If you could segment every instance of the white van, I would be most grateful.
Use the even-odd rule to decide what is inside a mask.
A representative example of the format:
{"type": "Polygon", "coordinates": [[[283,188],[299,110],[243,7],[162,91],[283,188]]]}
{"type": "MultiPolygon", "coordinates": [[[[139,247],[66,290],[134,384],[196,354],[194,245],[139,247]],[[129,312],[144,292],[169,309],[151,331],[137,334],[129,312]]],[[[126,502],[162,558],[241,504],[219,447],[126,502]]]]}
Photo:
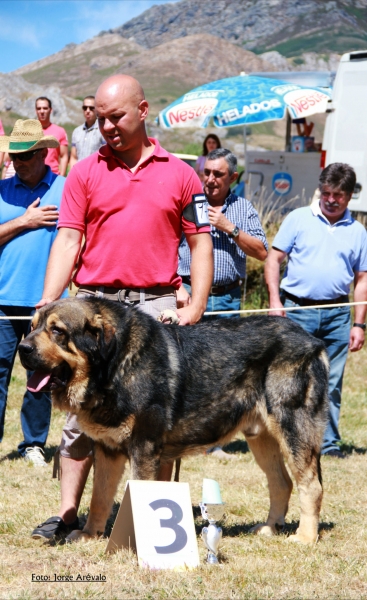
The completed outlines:
{"type": "Polygon", "coordinates": [[[367,212],[367,50],[348,53],[342,56],[335,79],[330,107],[326,122],[322,150],[322,167],[335,162],[349,163],[357,173],[357,185],[352,199],[348,205],[351,210],[359,212],[367,212]]]}

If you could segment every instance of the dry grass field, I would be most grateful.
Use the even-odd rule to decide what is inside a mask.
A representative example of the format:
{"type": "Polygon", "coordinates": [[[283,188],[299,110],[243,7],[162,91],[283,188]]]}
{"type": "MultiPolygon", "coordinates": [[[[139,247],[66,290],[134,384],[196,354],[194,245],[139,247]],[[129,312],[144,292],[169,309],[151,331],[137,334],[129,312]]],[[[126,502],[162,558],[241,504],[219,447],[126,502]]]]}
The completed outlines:
{"type": "MultiPolygon", "coordinates": [[[[111,556],[105,554],[106,538],[79,545],[52,544],[31,540],[30,533],[36,525],[57,512],[59,501],[59,483],[51,478],[52,466],[36,468],[17,458],[16,448],[20,440],[19,409],[25,382],[24,371],[18,362],[14,371],[6,419],[5,436],[1,446],[0,461],[1,484],[0,501],[0,599],[61,599],[65,598],[142,599],[167,599],[323,598],[367,598],[367,498],[367,398],[365,388],[367,350],[349,357],[345,381],[341,428],[349,458],[343,461],[330,458],[322,459],[324,491],[319,540],[314,546],[308,547],[287,543],[287,535],[296,529],[299,516],[297,491],[293,491],[285,532],[273,539],[252,536],[249,532],[250,526],[267,518],[268,492],[265,478],[242,440],[237,440],[228,447],[235,457],[226,463],[212,457],[202,456],[183,461],[180,480],[189,482],[197,529],[201,567],[189,572],[151,571],[139,569],[133,552],[121,551],[111,556]],[[220,567],[210,567],[204,563],[205,551],[199,533],[203,525],[197,509],[200,500],[203,477],[215,478],[219,482],[226,507],[220,567]],[[34,577],[66,578],[80,576],[105,576],[105,582],[34,582],[34,577]]],[[[54,411],[47,449],[48,461],[58,445],[64,416],[54,411]]],[[[87,515],[91,491],[90,481],[83,497],[80,514],[87,515]]],[[[116,503],[122,498],[127,472],[118,492],[116,503]]]]}

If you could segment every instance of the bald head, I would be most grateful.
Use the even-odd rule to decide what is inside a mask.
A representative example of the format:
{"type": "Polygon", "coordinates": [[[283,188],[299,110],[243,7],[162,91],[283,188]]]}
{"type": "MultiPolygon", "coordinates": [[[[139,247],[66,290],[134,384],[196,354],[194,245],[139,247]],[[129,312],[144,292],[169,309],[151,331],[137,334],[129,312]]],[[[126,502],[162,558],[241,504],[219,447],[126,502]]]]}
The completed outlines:
{"type": "Polygon", "coordinates": [[[150,146],[145,129],[145,120],[148,114],[148,104],[145,99],[143,90],[139,82],[131,76],[120,74],[109,77],[99,87],[96,93],[96,113],[100,130],[107,143],[114,153],[126,161],[126,153],[139,155],[141,148],[150,146]]]}
{"type": "Polygon", "coordinates": [[[124,98],[124,100],[129,99],[133,102],[138,104],[145,99],[145,97],[143,89],[139,82],[134,78],[128,75],[118,74],[110,77],[103,82],[98,88],[96,94],[96,101],[104,102],[108,98],[110,99],[115,98],[124,98]]]}

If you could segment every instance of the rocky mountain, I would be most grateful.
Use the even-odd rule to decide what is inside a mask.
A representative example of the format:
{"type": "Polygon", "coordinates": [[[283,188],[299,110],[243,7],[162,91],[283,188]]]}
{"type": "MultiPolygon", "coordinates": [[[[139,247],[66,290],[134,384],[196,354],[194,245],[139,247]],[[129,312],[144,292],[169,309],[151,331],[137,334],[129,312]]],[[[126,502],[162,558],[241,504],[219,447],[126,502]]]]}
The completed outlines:
{"type": "Polygon", "coordinates": [[[141,80],[151,107],[152,118],[164,106],[193,87],[215,79],[236,75],[243,71],[248,72],[303,70],[336,70],[341,53],[367,47],[367,0],[231,0],[180,0],[179,2],[154,6],[129,22],[110,30],[80,44],[69,44],[61,51],[25,66],[10,74],[0,76],[0,112],[11,112],[30,117],[34,115],[34,99],[39,95],[50,96],[54,103],[53,121],[60,123],[79,123],[82,117],[80,107],[83,96],[94,93],[100,82],[112,73],[125,72],[141,80]]]}
{"type": "Polygon", "coordinates": [[[140,45],[134,42],[123,38],[118,34],[107,33],[107,34],[96,36],[82,43],[78,44],[71,43],[66,46],[61,51],[39,60],[28,64],[14,71],[15,74],[22,75],[37,72],[37,77],[42,75],[42,69],[48,74],[54,69],[55,77],[61,78],[61,80],[79,76],[80,79],[89,74],[94,70],[108,69],[116,67],[124,57],[130,56],[144,50],[140,45]],[[61,65],[66,65],[62,69],[61,65]],[[48,71],[47,67],[52,67],[48,71]]]}
{"type": "Polygon", "coordinates": [[[53,121],[56,123],[76,123],[80,118],[81,106],[81,102],[63,94],[60,88],[54,85],[43,86],[27,82],[23,77],[12,74],[0,74],[0,112],[11,112],[29,118],[35,118],[35,99],[40,96],[45,96],[51,99],[53,106],[53,121]]]}
{"type": "Polygon", "coordinates": [[[206,32],[258,53],[272,50],[276,50],[286,57],[296,57],[307,51],[328,54],[333,52],[338,54],[367,47],[367,0],[235,0],[218,0],[214,2],[210,0],[183,0],[179,2],[154,6],[137,17],[111,31],[136,42],[146,48],[151,48],[175,39],[206,32]]]}
{"type": "Polygon", "coordinates": [[[132,40],[127,40],[114,33],[96,37],[82,44],[68,46],[58,53],[18,69],[15,73],[22,76],[27,82],[45,85],[58,85],[67,96],[80,98],[84,95],[94,93],[100,82],[109,75],[116,72],[128,73],[141,81],[154,111],[158,112],[166,104],[193,87],[214,79],[232,76],[242,72],[273,71],[277,68],[269,61],[227,41],[208,34],[197,34],[173,40],[147,50],[132,40]]]}

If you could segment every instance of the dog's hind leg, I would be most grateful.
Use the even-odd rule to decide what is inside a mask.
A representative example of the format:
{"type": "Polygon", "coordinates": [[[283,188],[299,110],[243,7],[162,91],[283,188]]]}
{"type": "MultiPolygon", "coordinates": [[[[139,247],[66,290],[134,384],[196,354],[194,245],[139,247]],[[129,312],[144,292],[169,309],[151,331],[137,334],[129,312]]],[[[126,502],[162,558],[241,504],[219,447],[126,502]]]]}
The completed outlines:
{"type": "Polygon", "coordinates": [[[266,523],[259,524],[252,528],[250,532],[270,536],[280,532],[284,526],[289,500],[292,490],[292,482],[285,466],[278,442],[265,428],[256,436],[245,435],[249,446],[254,455],[255,459],[260,467],[265,473],[267,477],[270,496],[270,508],[268,517],[266,523]]]}
{"type": "Polygon", "coordinates": [[[295,535],[290,536],[288,540],[307,544],[317,542],[319,518],[323,493],[322,487],[320,461],[320,454],[314,451],[308,461],[298,456],[294,458],[288,457],[288,464],[296,480],[299,496],[301,513],[299,526],[295,535]]]}
{"type": "Polygon", "coordinates": [[[95,445],[94,466],[94,476],[92,496],[89,515],[85,526],[82,531],[74,531],[66,538],[68,542],[81,540],[86,541],[91,538],[103,535],[107,520],[111,512],[114,498],[120,480],[123,473],[127,457],[121,453],[106,451],[103,447],[96,443],[95,445]]]}

